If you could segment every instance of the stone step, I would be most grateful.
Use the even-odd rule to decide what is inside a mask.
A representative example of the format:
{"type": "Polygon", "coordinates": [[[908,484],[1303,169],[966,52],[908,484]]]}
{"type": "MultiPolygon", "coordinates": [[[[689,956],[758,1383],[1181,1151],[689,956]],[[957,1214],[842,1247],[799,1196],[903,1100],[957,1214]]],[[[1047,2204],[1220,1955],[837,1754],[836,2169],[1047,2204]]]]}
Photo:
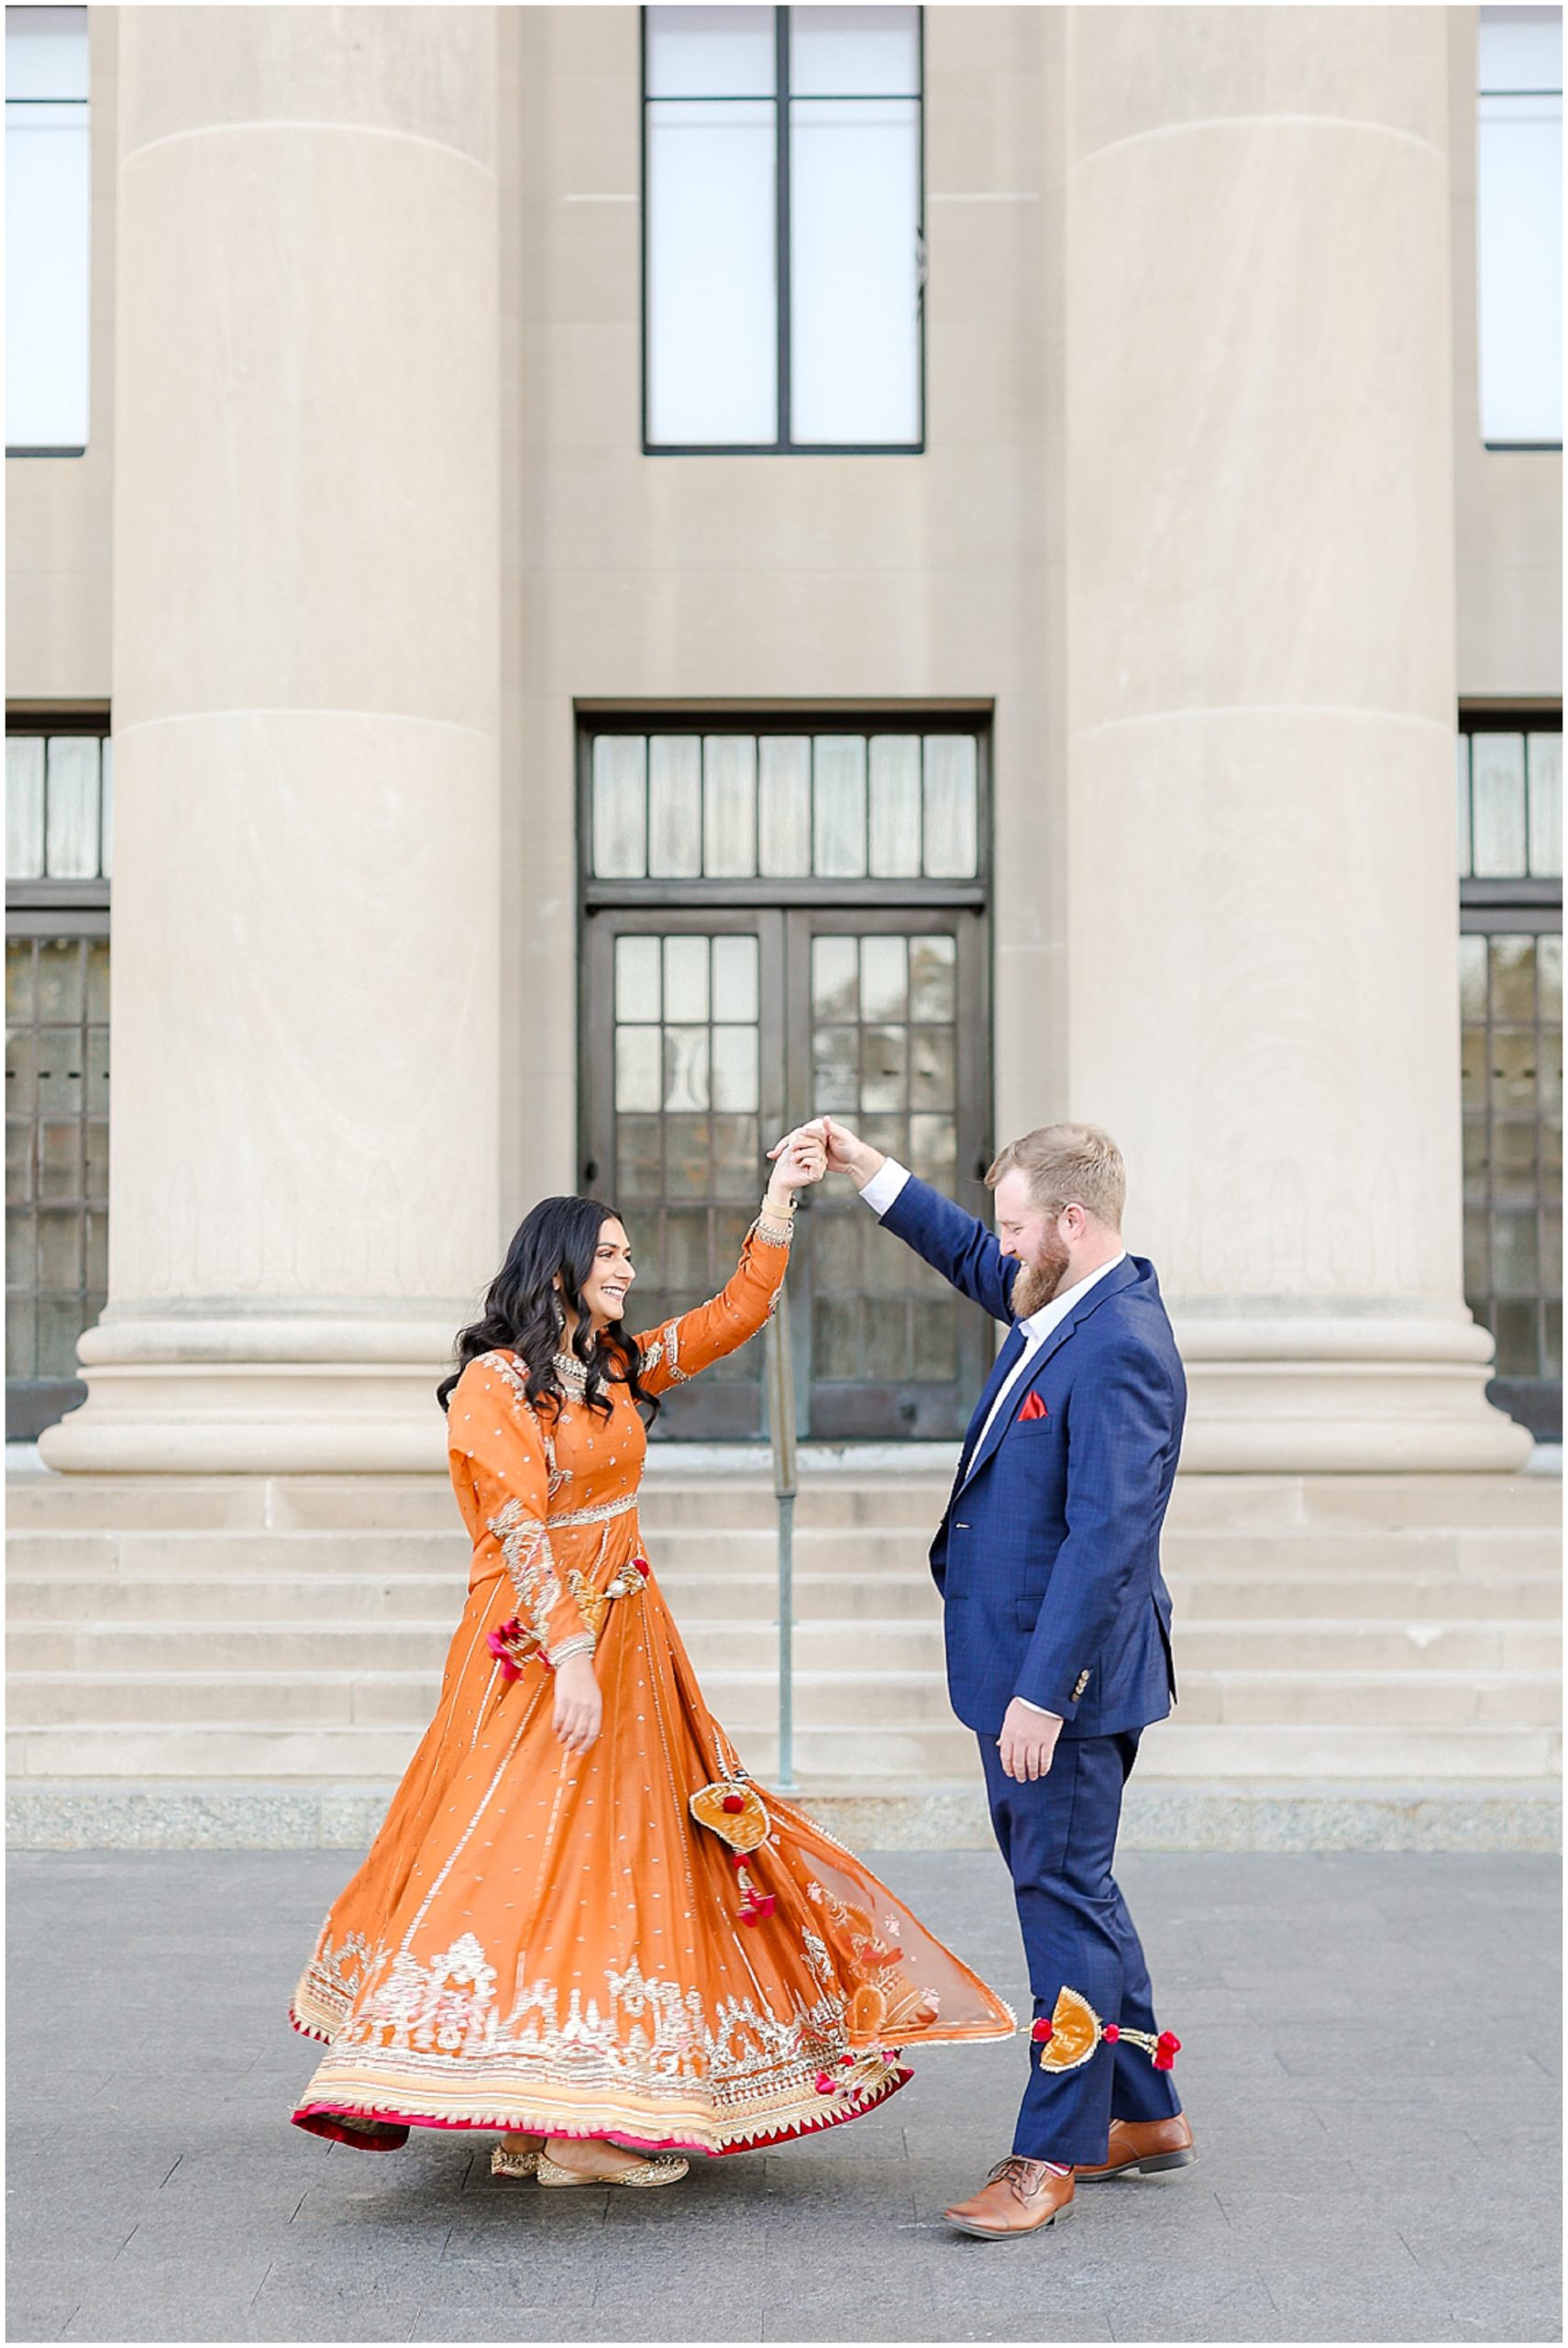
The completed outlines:
{"type": "MultiPolygon", "coordinates": [[[[121,1621],[107,1635],[100,1623],[16,1621],[9,1631],[8,1661],[15,1671],[80,1674],[105,1667],[153,1673],[261,1672],[403,1670],[440,1671],[455,1629],[452,1610],[391,1621],[247,1619],[237,1595],[227,1615],[199,1621],[121,1621]]],[[[1179,1674],[1285,1669],[1439,1672],[1550,1671],[1561,1661],[1561,1631],[1551,1623],[1507,1626],[1493,1621],[1397,1622],[1241,1621],[1178,1622],[1176,1645],[1179,1674]]],[[[941,1622],[896,1617],[832,1622],[797,1620],[793,1645],[795,1667],[806,1671],[840,1668],[876,1677],[887,1671],[944,1672],[941,1622]]],[[[777,1669],[778,1629],[774,1619],[685,1621],[682,1635],[699,1673],[777,1669]]]]}
{"type": "MultiPolygon", "coordinates": [[[[1452,1724],[1433,1727],[1193,1726],[1172,1721],[1146,1732],[1139,1754],[1139,1781],[1194,1785],[1214,1791],[1231,1786],[1343,1783],[1348,1796],[1379,1784],[1461,1783],[1470,1791],[1554,1778],[1561,1766],[1561,1737],[1545,1729],[1452,1724]]],[[[381,1787],[402,1777],[417,1740],[408,1730],[381,1727],[270,1725],[255,1729],[204,1721],[175,1725],[12,1727],[7,1733],[8,1769],[17,1781],[258,1780],[351,1789],[356,1783],[381,1787]]],[[[868,1737],[860,1728],[801,1726],[794,1740],[801,1784],[900,1790],[977,1781],[978,1769],[974,1736],[952,1722],[942,1725],[891,1723],[868,1737]]],[[[766,1786],[775,1771],[776,1734],[766,1725],[738,1737],[743,1762],[766,1786]]]]}

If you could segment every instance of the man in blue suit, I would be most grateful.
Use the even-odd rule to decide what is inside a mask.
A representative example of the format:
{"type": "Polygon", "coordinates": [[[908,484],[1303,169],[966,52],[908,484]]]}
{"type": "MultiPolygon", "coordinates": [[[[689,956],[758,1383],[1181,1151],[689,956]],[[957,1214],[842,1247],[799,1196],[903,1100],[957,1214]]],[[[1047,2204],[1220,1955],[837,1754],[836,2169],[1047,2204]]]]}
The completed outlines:
{"type": "Polygon", "coordinates": [[[1185,1408],[1185,1376],[1152,1263],[1126,1253],[1120,1235],[1126,1174],[1111,1136],[1083,1124],[1043,1127],[1007,1147],[990,1168],[997,1233],[825,1116],[818,1122],[832,1169],[846,1172],[882,1224],[1010,1331],[970,1423],[952,1493],[929,1556],[944,1606],[948,1686],[955,1712],[977,1734],[994,1830],[1012,1877],[1034,1999],[1030,2071],[1010,2152],[975,2197],[944,2213],[962,2231],[994,2240],[1035,2232],[1070,2210],[1078,2182],[1181,2167],[1196,2155],[1169,2074],[1176,2040],[1158,2030],[1143,1949],[1112,1870],[1122,1792],[1144,1728],[1171,1711],[1170,1599],[1160,1569],[1159,1537],[1176,1468],[1185,1408]],[[1064,1989],[1084,2000],[1099,2024],[1085,2054],[1055,2014],[1064,1989]]]}

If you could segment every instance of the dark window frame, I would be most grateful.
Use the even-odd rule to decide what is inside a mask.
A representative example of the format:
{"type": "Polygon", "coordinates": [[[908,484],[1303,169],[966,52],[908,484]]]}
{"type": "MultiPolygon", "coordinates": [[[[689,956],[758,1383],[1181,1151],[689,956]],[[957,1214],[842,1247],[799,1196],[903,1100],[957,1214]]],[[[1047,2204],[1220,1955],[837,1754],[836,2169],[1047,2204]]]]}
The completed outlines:
{"type": "MultiPolygon", "coordinates": [[[[639,127],[640,427],[642,453],[657,457],[747,456],[923,456],[928,447],[925,33],[925,7],[917,7],[918,89],[912,93],[878,94],[878,99],[905,97],[916,105],[918,121],[917,258],[919,437],[908,442],[802,442],[790,437],[791,308],[790,226],[790,6],[775,6],[775,90],[771,99],[776,119],[775,203],[778,437],[772,442],[672,443],[652,441],[649,429],[648,135],[648,31],[646,6],[639,9],[639,127]]],[[[835,94],[812,93],[813,98],[835,94]]]]}

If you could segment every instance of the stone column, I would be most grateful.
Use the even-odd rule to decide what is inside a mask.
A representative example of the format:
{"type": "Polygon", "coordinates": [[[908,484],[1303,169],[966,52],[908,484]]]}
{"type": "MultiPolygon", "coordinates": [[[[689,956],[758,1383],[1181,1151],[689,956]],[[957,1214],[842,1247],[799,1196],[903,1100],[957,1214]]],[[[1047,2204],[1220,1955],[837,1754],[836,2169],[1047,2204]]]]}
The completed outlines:
{"type": "Polygon", "coordinates": [[[1129,1242],[1159,1265],[1192,1378],[1187,1466],[1216,1470],[1480,1469],[1517,1466],[1529,1440],[1483,1400],[1490,1344],[1462,1299],[1452,732],[1455,725],[1451,319],[1444,10],[1392,6],[1321,11],[1317,7],[1074,7],[1068,25],[1067,371],[1069,1029],[1071,1108],[1115,1131],[1130,1159],[1129,1242]]]}
{"type": "Polygon", "coordinates": [[[116,748],[110,1303],[81,1347],[89,1400],[44,1440],[50,1467],[101,1471],[427,1470],[444,1455],[432,1384],[497,1257],[498,285],[494,11],[419,6],[123,9],[116,398],[114,724],[116,748]]]}

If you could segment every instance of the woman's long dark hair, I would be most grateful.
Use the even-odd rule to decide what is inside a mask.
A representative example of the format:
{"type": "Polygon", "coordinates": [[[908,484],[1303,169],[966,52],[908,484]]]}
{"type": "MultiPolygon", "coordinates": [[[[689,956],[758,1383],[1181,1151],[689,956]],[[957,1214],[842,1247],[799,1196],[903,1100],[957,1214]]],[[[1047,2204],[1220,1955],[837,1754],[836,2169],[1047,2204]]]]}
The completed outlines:
{"type": "Polygon", "coordinates": [[[612,1407],[606,1386],[624,1382],[646,1423],[651,1424],[659,1404],[640,1384],[641,1355],[635,1341],[619,1320],[596,1335],[581,1291],[592,1269],[602,1225],[615,1212],[594,1199],[558,1195],[539,1202],[514,1233],[502,1268],[488,1290],[480,1320],[459,1332],[456,1340],[457,1369],[436,1388],[437,1398],[445,1411],[462,1371],[471,1360],[498,1346],[515,1352],[525,1367],[528,1401],[558,1407],[565,1399],[553,1357],[567,1347],[560,1311],[562,1301],[576,1320],[570,1348],[587,1369],[586,1404],[607,1417],[612,1407]]]}

